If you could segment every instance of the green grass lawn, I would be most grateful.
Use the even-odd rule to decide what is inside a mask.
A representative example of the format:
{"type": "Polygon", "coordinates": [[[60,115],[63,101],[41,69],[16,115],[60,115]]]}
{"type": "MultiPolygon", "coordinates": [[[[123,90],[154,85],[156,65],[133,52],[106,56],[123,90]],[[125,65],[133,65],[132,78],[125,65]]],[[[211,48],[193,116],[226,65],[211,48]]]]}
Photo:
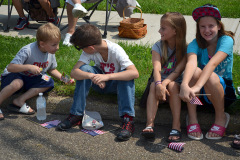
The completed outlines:
{"type": "MultiPolygon", "coordinates": [[[[136,83],[136,97],[140,97],[145,87],[147,80],[152,69],[150,49],[151,49],[150,46],[130,45],[129,45],[125,43],[119,43],[125,50],[128,54],[130,58],[136,66],[140,74],[140,77],[135,81],[136,83]]],[[[19,38],[15,37],[3,36],[0,35],[0,41],[1,43],[0,48],[1,54],[0,73],[2,73],[7,64],[9,64],[11,60],[15,57],[16,53],[24,46],[30,43],[35,41],[35,39],[25,38],[19,38]]],[[[57,69],[61,72],[64,72],[69,75],[73,66],[75,65],[78,60],[80,56],[81,52],[77,51],[74,47],[69,47],[65,46],[60,43],[60,47],[56,54],[58,65],[57,69]]],[[[61,95],[68,95],[72,97],[75,86],[73,85],[63,85],[63,83],[58,81],[56,81],[54,91],[61,95]]]]}
{"type": "MultiPolygon", "coordinates": [[[[124,43],[119,43],[128,54],[130,58],[136,66],[139,72],[140,76],[139,78],[135,80],[136,86],[136,98],[140,98],[145,88],[148,79],[152,69],[151,56],[150,52],[151,46],[132,45],[124,43]]],[[[0,49],[1,53],[0,73],[2,73],[7,64],[9,64],[19,50],[20,49],[27,44],[35,41],[35,39],[25,38],[21,38],[5,36],[0,36],[0,43],[1,41],[0,49]]],[[[56,54],[58,65],[57,69],[61,72],[64,72],[69,75],[73,66],[75,65],[78,60],[80,56],[81,52],[77,51],[74,47],[69,47],[65,46],[60,43],[60,47],[56,54]]],[[[72,96],[74,91],[74,85],[63,85],[63,83],[56,80],[55,88],[54,90],[57,94],[62,95],[67,95],[72,96]]],[[[235,87],[240,86],[240,74],[239,70],[240,56],[234,53],[234,58],[233,77],[234,85],[235,87]]]]}

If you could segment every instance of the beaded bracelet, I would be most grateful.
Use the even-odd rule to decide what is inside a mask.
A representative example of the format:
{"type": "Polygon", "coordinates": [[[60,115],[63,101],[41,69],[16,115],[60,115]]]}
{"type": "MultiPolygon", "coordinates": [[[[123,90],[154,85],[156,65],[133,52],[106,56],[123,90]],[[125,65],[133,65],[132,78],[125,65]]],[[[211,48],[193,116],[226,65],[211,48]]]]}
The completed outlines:
{"type": "Polygon", "coordinates": [[[160,81],[156,81],[155,84],[156,87],[158,84],[162,84],[162,82],[160,81]]]}

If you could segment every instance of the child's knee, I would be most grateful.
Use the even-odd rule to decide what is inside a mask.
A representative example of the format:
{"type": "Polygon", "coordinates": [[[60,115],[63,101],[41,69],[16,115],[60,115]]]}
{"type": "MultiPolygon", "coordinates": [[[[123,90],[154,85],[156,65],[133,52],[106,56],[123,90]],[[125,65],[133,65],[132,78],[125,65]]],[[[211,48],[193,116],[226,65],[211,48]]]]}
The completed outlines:
{"type": "Polygon", "coordinates": [[[174,81],[172,82],[170,82],[167,87],[169,92],[171,93],[178,92],[179,92],[180,85],[176,82],[174,81]]]}
{"type": "Polygon", "coordinates": [[[193,78],[196,82],[198,80],[202,72],[203,71],[199,68],[197,68],[193,75],[193,78]]]}
{"type": "Polygon", "coordinates": [[[17,79],[13,81],[8,85],[11,87],[11,90],[16,91],[22,88],[23,84],[23,81],[19,79],[17,79]]]}
{"type": "Polygon", "coordinates": [[[213,75],[212,73],[208,80],[205,84],[206,87],[210,87],[217,86],[217,84],[220,84],[220,80],[217,74],[213,73],[213,75]]]}
{"type": "Polygon", "coordinates": [[[91,72],[92,68],[90,65],[84,64],[86,65],[82,65],[79,69],[85,72],[91,72]]]}

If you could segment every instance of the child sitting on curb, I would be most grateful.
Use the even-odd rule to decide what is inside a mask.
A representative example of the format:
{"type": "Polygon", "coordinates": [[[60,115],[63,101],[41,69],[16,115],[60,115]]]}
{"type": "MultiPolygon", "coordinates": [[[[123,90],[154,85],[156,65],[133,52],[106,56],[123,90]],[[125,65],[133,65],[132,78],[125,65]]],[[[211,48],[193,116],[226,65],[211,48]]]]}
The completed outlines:
{"type": "Polygon", "coordinates": [[[147,100],[147,122],[146,127],[141,133],[143,137],[148,138],[155,138],[154,126],[154,122],[157,111],[159,105],[159,101],[166,101],[168,99],[172,114],[173,119],[172,128],[167,139],[167,142],[177,142],[181,141],[182,134],[181,131],[180,114],[181,116],[181,100],[178,95],[180,90],[180,86],[182,78],[182,73],[185,67],[186,61],[186,49],[187,45],[186,40],[186,23],[185,19],[181,13],[177,12],[168,12],[162,16],[160,20],[160,27],[159,32],[161,36],[161,40],[155,43],[152,48],[152,53],[153,75],[154,79],[150,86],[149,94],[147,100]]]}
{"type": "Polygon", "coordinates": [[[71,74],[72,77],[77,80],[73,99],[73,103],[70,111],[70,115],[56,127],[60,130],[67,130],[76,125],[81,125],[82,120],[84,112],[86,105],[86,98],[91,87],[95,90],[101,93],[117,93],[118,97],[119,116],[121,117],[123,122],[121,131],[118,133],[117,138],[120,140],[128,140],[132,135],[134,131],[134,123],[133,119],[135,115],[134,105],[135,101],[135,90],[134,79],[138,78],[139,74],[136,68],[129,58],[125,51],[118,44],[111,42],[107,40],[102,40],[102,36],[98,28],[93,25],[89,24],[85,24],[79,27],[78,27],[71,38],[70,42],[74,45],[77,50],[83,50],[79,60],[73,68],[71,74]],[[89,66],[90,61],[94,61],[95,66],[89,66]]]}
{"type": "Polygon", "coordinates": [[[188,137],[195,140],[200,140],[204,138],[198,122],[197,117],[196,105],[189,103],[191,99],[195,97],[197,93],[207,94],[204,98],[207,104],[212,104],[215,110],[215,122],[205,136],[208,139],[212,139],[216,140],[222,138],[228,125],[230,119],[230,115],[224,112],[225,107],[224,104],[226,97],[235,93],[233,86],[232,79],[233,55],[234,34],[230,31],[225,31],[223,23],[221,21],[221,15],[218,8],[215,5],[208,4],[194,9],[192,14],[193,18],[196,22],[197,28],[196,38],[188,45],[187,54],[188,59],[184,73],[183,80],[181,85],[180,96],[183,101],[187,102],[188,110],[188,116],[186,119],[187,131],[188,137]]]}
{"type": "MultiPolygon", "coordinates": [[[[59,43],[61,39],[61,35],[60,31],[58,27],[51,23],[47,23],[39,27],[37,31],[36,36],[37,41],[29,44],[20,49],[20,50],[15,57],[5,69],[1,77],[1,87],[2,89],[0,93],[0,106],[3,102],[3,101],[12,95],[16,92],[23,89],[27,91],[21,95],[13,100],[13,104],[11,104],[6,108],[12,111],[25,114],[33,114],[36,112],[29,107],[25,101],[37,95],[41,92],[48,92],[54,88],[54,83],[53,79],[45,74],[47,73],[56,78],[60,80],[62,75],[56,68],[57,64],[55,56],[55,52],[59,49],[59,43]]],[[[3,121],[4,117],[0,109],[0,119],[3,121]]],[[[70,81],[71,84],[75,81],[70,81]]]]}

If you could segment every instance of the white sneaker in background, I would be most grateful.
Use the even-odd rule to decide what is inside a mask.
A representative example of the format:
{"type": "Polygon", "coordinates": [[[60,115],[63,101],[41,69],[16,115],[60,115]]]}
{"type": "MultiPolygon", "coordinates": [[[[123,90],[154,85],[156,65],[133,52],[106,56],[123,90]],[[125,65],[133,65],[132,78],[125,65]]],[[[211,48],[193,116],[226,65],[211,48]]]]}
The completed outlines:
{"type": "Polygon", "coordinates": [[[74,7],[72,11],[73,16],[76,17],[81,18],[87,15],[88,12],[81,4],[77,3],[74,5],[74,7]]]}
{"type": "Polygon", "coordinates": [[[68,33],[66,33],[65,38],[63,42],[63,45],[71,46],[73,44],[70,43],[70,39],[72,35],[68,33]]]}
{"type": "Polygon", "coordinates": [[[140,4],[136,1],[136,6],[141,8],[140,4]]]}

